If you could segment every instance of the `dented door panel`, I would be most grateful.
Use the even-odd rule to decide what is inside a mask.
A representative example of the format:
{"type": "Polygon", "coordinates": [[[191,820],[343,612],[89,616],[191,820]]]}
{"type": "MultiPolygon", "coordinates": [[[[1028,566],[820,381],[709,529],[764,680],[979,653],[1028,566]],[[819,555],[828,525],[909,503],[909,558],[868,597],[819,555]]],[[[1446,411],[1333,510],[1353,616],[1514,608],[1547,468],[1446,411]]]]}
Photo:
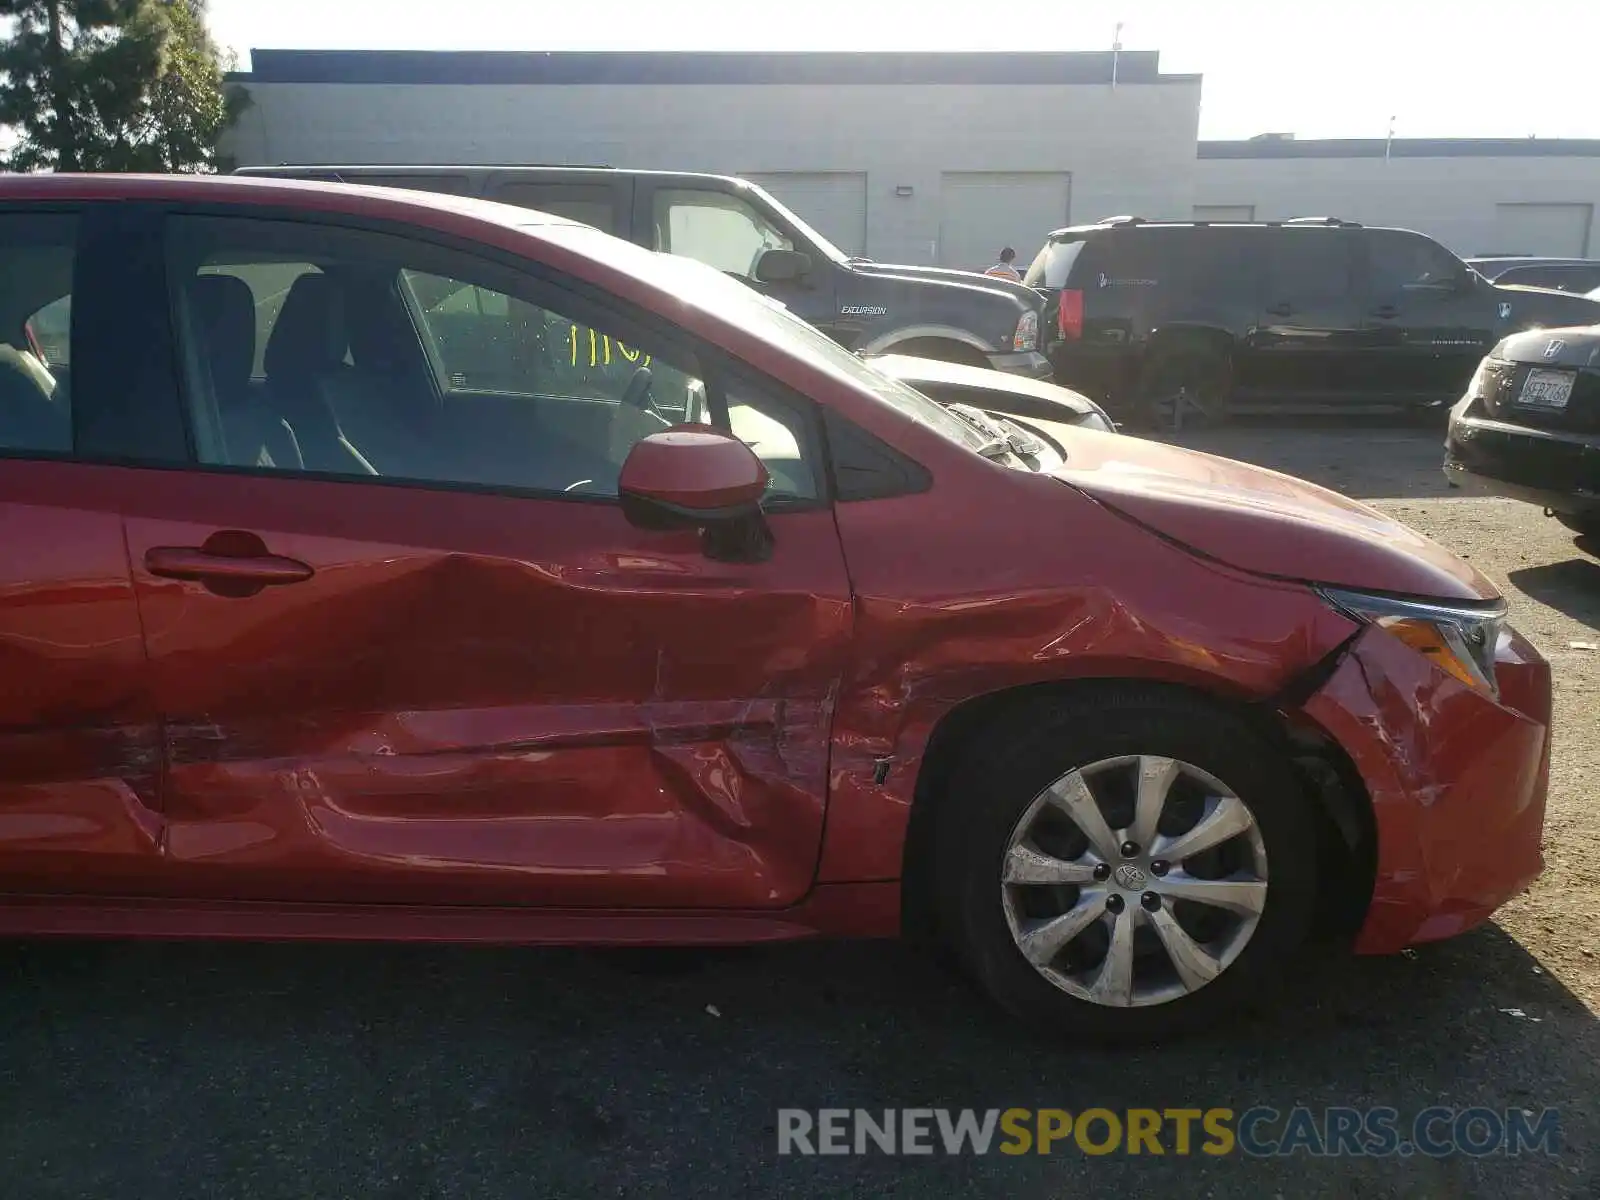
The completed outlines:
{"type": "Polygon", "coordinates": [[[287,478],[253,478],[198,472],[170,474],[128,527],[156,697],[167,722],[169,857],[179,893],[269,898],[767,908],[795,902],[811,885],[820,845],[832,707],[851,623],[847,581],[830,512],[775,517],[778,550],[766,564],[711,562],[692,533],[640,533],[615,506],[287,478]],[[250,531],[272,555],[310,566],[310,578],[238,597],[143,569],[151,548],[200,545],[221,530],[250,531]]]}
{"type": "Polygon", "coordinates": [[[144,654],[115,492],[104,486],[118,471],[67,463],[0,461],[0,729],[0,891],[63,893],[145,889],[158,883],[160,867],[160,740],[156,716],[146,689],[144,654]]]}

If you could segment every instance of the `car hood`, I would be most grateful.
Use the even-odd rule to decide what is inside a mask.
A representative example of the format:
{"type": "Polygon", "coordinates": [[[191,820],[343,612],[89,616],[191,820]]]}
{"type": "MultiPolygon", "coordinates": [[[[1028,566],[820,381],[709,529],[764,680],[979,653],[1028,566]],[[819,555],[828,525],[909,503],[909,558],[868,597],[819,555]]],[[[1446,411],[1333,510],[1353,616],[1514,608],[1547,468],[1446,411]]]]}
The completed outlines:
{"type": "Polygon", "coordinates": [[[850,260],[849,265],[852,270],[872,275],[912,279],[961,287],[968,287],[1011,297],[1027,308],[1038,308],[1042,303],[1042,298],[1038,292],[1019,283],[976,272],[898,264],[886,264],[863,260],[850,260]]]}
{"type": "Polygon", "coordinates": [[[991,369],[907,355],[887,354],[868,357],[869,364],[914,388],[942,387],[967,391],[962,400],[982,409],[1044,420],[1071,420],[1092,413],[1104,414],[1100,406],[1082,394],[1056,384],[991,369]]]}
{"type": "Polygon", "coordinates": [[[1427,538],[1373,508],[1297,478],[1220,457],[1127,436],[1073,430],[1064,464],[1051,473],[1108,507],[1205,556],[1252,573],[1350,588],[1455,601],[1493,600],[1499,594],[1477,569],[1427,538]]]}
{"type": "Polygon", "coordinates": [[[1495,357],[1514,362],[1530,363],[1541,366],[1580,368],[1600,366],[1600,325],[1574,328],[1550,328],[1524,331],[1505,338],[1493,351],[1495,357]]]}

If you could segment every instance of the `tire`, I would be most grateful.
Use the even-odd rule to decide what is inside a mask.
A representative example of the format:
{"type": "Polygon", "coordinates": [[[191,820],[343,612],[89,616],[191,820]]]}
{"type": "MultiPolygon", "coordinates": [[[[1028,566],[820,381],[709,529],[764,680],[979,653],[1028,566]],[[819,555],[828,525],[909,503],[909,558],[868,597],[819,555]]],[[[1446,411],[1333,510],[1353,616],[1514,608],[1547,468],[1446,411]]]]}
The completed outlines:
{"type": "Polygon", "coordinates": [[[1581,536],[1600,540],[1600,516],[1583,516],[1571,514],[1555,513],[1556,519],[1567,528],[1581,536]]]}
{"type": "Polygon", "coordinates": [[[969,973],[996,1002],[1035,1029],[1101,1043],[1143,1042],[1212,1025],[1267,997],[1311,929],[1316,895],[1317,845],[1312,806],[1286,760],[1249,722],[1220,706],[1185,694],[1135,686],[1118,686],[1026,707],[972,744],[952,772],[933,836],[934,886],[942,933],[969,973]],[[1022,855],[1045,851],[1079,874],[1099,859],[1080,830],[1045,793],[1076,777],[1085,779],[1113,842],[1112,878],[1078,885],[1001,882],[1020,836],[1022,855]],[[1120,842],[1138,833],[1134,796],[1139,770],[1177,762],[1158,836],[1129,858],[1120,842]],[[1206,852],[1163,866],[1159,850],[1189,839],[1196,817],[1243,830],[1206,852]],[[1209,883],[1231,883],[1230,896],[1261,906],[1254,916],[1178,899],[1163,888],[1194,890],[1209,883]],[[1131,940],[1130,990],[1120,998],[1108,965],[1113,938],[1124,925],[1131,940]],[[1186,950],[1174,924],[1209,956],[1191,963],[1187,983],[1165,946],[1186,950]],[[1063,917],[1083,926],[1051,953],[1049,923],[1063,917]],[[1020,947],[1027,937],[1046,966],[1035,966],[1020,947]],[[1150,912],[1146,891],[1159,891],[1160,911],[1150,912]],[[1121,914],[1111,909],[1113,895],[1120,897],[1121,914]]]}
{"type": "Polygon", "coordinates": [[[1140,374],[1137,402],[1139,419],[1150,428],[1165,431],[1211,427],[1227,423],[1231,416],[1232,368],[1228,357],[1212,347],[1188,343],[1156,350],[1140,374]]]}

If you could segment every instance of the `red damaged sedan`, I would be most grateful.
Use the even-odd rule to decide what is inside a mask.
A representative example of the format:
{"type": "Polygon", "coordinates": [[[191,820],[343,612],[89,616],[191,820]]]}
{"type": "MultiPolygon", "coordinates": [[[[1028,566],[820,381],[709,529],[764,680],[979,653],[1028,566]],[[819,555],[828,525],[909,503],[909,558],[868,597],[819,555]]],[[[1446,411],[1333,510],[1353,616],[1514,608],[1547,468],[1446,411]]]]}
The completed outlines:
{"type": "MultiPolygon", "coordinates": [[[[896,382],[737,281],[550,216],[447,196],[245,179],[8,176],[0,188],[0,930],[13,935],[441,939],[527,943],[711,943],[929,932],[948,944],[1003,1006],[1087,1035],[1148,1036],[1217,1018],[1254,996],[1313,932],[1349,932],[1362,952],[1386,952],[1472,928],[1537,875],[1548,765],[1550,672],[1475,569],[1376,511],[1283,475],[1114,434],[1064,429],[1065,462],[1040,470],[995,431],[896,382]]],[[[747,229],[702,230],[756,256],[747,229]]]]}

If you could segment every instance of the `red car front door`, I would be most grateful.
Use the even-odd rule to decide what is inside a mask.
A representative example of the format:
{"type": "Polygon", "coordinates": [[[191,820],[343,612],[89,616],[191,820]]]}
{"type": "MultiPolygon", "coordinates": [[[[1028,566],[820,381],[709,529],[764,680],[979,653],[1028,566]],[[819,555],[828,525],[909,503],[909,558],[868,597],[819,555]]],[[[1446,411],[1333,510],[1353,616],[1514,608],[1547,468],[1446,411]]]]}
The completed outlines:
{"type": "Polygon", "coordinates": [[[126,528],[148,649],[152,692],[167,727],[167,852],[175,888],[187,894],[289,900],[438,902],[633,907],[778,907],[803,897],[815,875],[825,802],[831,708],[850,635],[849,589],[833,517],[811,479],[821,479],[804,405],[758,399],[759,385],[731,383],[733,408],[768,422],[775,474],[795,487],[771,517],[776,550],[762,563],[715,560],[694,533],[643,532],[629,524],[614,496],[615,472],[632,439],[670,419],[694,419],[709,365],[702,352],[625,312],[472,256],[370,233],[266,221],[172,217],[169,265],[198,464],[153,476],[126,528]]]}

